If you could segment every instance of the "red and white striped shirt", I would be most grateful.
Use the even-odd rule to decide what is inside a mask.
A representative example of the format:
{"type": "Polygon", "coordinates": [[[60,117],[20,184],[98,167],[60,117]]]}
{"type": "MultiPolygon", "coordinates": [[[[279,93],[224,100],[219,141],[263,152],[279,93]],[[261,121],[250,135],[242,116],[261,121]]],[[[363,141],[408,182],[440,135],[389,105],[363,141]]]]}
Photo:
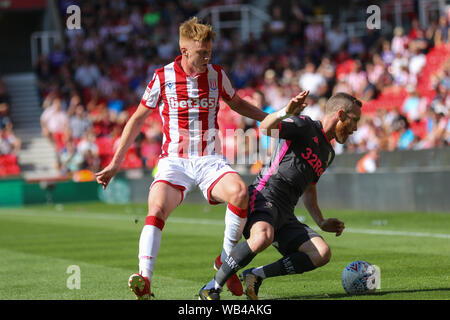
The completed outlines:
{"type": "Polygon", "coordinates": [[[219,109],[219,98],[222,97],[226,100],[231,100],[235,94],[235,90],[226,74],[220,66],[208,64],[206,71],[192,77],[186,74],[181,67],[181,56],[178,56],[175,61],[161,68],[156,70],[151,81],[148,85],[140,103],[149,108],[159,108],[160,115],[163,123],[163,137],[161,157],[181,157],[185,158],[217,154],[221,154],[221,148],[215,145],[219,142],[217,135],[219,129],[217,121],[217,116],[219,109]]]}

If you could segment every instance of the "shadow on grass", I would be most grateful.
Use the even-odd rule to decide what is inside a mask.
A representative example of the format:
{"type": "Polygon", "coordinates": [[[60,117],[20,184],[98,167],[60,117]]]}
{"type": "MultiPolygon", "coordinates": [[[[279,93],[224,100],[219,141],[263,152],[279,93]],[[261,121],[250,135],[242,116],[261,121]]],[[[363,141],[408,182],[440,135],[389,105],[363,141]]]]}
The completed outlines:
{"type": "MultiPolygon", "coordinates": [[[[335,299],[353,297],[358,297],[358,295],[349,295],[345,293],[333,293],[331,294],[322,294],[312,295],[294,296],[282,298],[275,298],[272,300],[314,300],[331,299],[335,299]]],[[[376,292],[372,294],[366,294],[361,296],[368,297],[378,297],[383,296],[388,294],[399,293],[413,293],[422,292],[445,291],[449,291],[450,293],[450,288],[430,288],[428,289],[418,289],[402,290],[380,291],[376,292]]],[[[396,300],[398,299],[393,299],[396,300]]]]}

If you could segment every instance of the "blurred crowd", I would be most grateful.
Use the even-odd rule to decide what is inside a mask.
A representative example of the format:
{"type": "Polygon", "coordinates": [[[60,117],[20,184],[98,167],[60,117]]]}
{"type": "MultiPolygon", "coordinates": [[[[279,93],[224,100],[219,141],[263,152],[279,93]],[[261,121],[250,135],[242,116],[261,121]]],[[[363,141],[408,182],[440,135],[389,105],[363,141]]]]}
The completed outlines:
{"type": "Polygon", "coordinates": [[[13,130],[13,123],[10,114],[10,97],[3,81],[0,77],[0,177],[12,176],[20,174],[20,169],[17,156],[21,148],[21,141],[15,134],[13,130]]]}
{"type": "MultiPolygon", "coordinates": [[[[344,146],[335,144],[336,153],[374,150],[419,149],[447,146],[450,140],[449,106],[450,66],[448,38],[449,18],[444,16],[430,23],[425,29],[420,28],[416,15],[411,17],[411,26],[407,30],[397,27],[390,37],[382,36],[379,30],[369,30],[361,37],[350,37],[336,25],[326,33],[323,22],[312,8],[300,5],[298,1],[273,1],[268,9],[272,19],[265,27],[261,38],[257,39],[252,35],[246,42],[241,41],[238,33],[221,31],[214,43],[212,63],[222,65],[241,96],[268,112],[273,112],[285,106],[289,99],[302,90],[311,90],[304,113],[315,119],[320,119],[327,99],[335,92],[345,91],[364,101],[363,114],[358,130],[344,146]]],[[[60,0],[59,4],[62,20],[67,19],[66,8],[72,4],[80,5],[83,17],[81,30],[66,30],[66,47],[56,46],[49,55],[40,57],[35,66],[42,100],[43,113],[41,119],[43,134],[53,142],[59,154],[59,167],[62,173],[73,172],[81,169],[98,170],[110,161],[125,123],[136,109],[142,95],[155,70],[172,61],[179,54],[178,41],[178,25],[201,9],[189,1],[96,0],[92,1],[60,0]]],[[[158,113],[154,111],[148,119],[137,141],[128,152],[122,168],[152,168],[156,165],[161,146],[161,124],[158,113]]],[[[218,122],[221,130],[230,129],[254,130],[258,136],[257,123],[232,111],[225,103],[221,102],[218,122]]]]}

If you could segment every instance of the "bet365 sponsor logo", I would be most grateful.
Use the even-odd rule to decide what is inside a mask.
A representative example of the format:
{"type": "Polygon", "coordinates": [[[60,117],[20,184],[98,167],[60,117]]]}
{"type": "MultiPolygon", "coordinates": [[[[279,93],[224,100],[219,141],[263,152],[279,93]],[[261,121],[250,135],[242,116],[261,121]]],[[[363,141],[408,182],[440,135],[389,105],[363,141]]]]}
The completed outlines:
{"type": "Polygon", "coordinates": [[[174,109],[197,108],[204,108],[204,109],[208,108],[212,109],[216,107],[217,103],[217,101],[216,97],[202,98],[203,99],[196,98],[192,98],[185,100],[178,100],[178,99],[174,97],[170,97],[169,102],[170,108],[174,109]]]}

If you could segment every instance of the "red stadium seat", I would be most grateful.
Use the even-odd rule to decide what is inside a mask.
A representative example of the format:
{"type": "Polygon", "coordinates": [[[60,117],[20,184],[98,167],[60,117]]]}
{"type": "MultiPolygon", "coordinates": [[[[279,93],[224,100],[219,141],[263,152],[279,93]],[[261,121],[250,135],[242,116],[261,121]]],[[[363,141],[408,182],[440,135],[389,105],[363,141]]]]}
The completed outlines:
{"type": "MultiPolygon", "coordinates": [[[[429,50],[431,51],[426,56],[426,63],[418,79],[417,89],[421,97],[426,97],[428,104],[434,99],[436,92],[432,85],[431,78],[434,73],[441,68],[442,65],[450,54],[450,46],[442,45],[429,50]]],[[[373,114],[379,108],[390,110],[394,108],[400,108],[403,104],[405,100],[409,95],[408,91],[403,87],[397,87],[393,86],[384,89],[377,99],[365,102],[362,109],[363,114],[373,114]]],[[[347,71],[348,65],[348,60],[346,62],[338,66],[337,72],[344,73],[347,71]]]]}
{"type": "Polygon", "coordinates": [[[102,168],[108,165],[112,159],[114,154],[114,149],[113,151],[114,143],[113,139],[109,136],[101,136],[96,139],[96,143],[99,151],[100,165],[102,168]]]}
{"type": "Polygon", "coordinates": [[[344,76],[351,72],[354,68],[354,60],[352,60],[350,59],[338,65],[336,69],[336,76],[339,81],[343,76],[344,76]]]}
{"type": "Polygon", "coordinates": [[[417,121],[411,121],[410,123],[410,127],[411,129],[414,133],[414,135],[420,137],[421,140],[425,138],[427,134],[427,125],[426,121],[422,119],[423,120],[417,121]]]}
{"type": "Polygon", "coordinates": [[[7,175],[19,175],[21,171],[19,166],[15,164],[13,165],[9,165],[11,166],[6,167],[6,171],[7,175]]]}
{"type": "Polygon", "coordinates": [[[100,156],[104,155],[108,155],[113,154],[113,139],[109,136],[101,136],[96,139],[96,143],[98,147],[99,153],[100,156]]]}
{"type": "Polygon", "coordinates": [[[1,155],[0,158],[0,176],[10,176],[19,175],[21,171],[20,167],[18,164],[17,156],[16,155],[11,153],[12,154],[1,155]]]}
{"type": "Polygon", "coordinates": [[[121,168],[124,169],[131,169],[142,168],[143,165],[142,160],[139,156],[136,151],[131,151],[133,152],[128,151],[126,155],[124,160],[122,163],[121,168]]]}
{"type": "Polygon", "coordinates": [[[121,166],[122,169],[132,169],[141,168],[143,167],[143,163],[141,158],[138,153],[138,149],[134,143],[128,150],[122,163],[121,166]]]}

